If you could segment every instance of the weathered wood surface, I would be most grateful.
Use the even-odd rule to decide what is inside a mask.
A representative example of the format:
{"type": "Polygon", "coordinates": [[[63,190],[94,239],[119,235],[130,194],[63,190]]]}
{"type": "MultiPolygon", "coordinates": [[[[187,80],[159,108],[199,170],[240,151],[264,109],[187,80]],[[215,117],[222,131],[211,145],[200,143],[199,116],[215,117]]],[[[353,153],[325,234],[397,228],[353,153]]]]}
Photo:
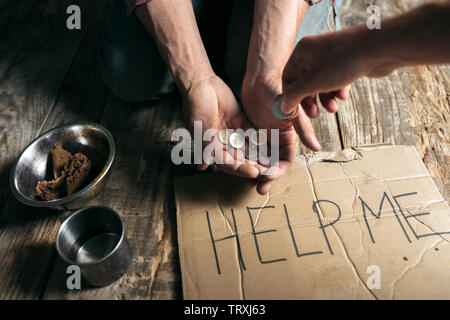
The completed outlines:
{"type": "MultiPolygon", "coordinates": [[[[320,116],[316,119],[312,119],[312,122],[317,138],[320,142],[323,151],[338,151],[342,149],[342,145],[340,137],[338,123],[336,115],[325,112],[320,112],[320,116]]],[[[329,31],[334,31],[336,28],[334,20],[334,14],[332,10],[330,10],[327,23],[326,30],[329,31]]],[[[308,154],[312,152],[303,145],[299,139],[297,145],[297,154],[308,154]]],[[[318,100],[319,105],[321,105],[320,101],[318,100]]]]}
{"type": "MultiPolygon", "coordinates": [[[[448,167],[450,155],[450,64],[440,66],[424,66],[399,69],[387,77],[378,79],[359,79],[352,87],[349,100],[340,104],[340,111],[338,116],[344,147],[376,143],[414,144],[442,194],[447,201],[450,199],[450,177],[448,167]]],[[[341,18],[344,26],[348,26],[365,23],[368,16],[366,9],[370,4],[380,5],[382,17],[387,17],[404,12],[426,2],[418,0],[385,1],[359,0],[344,1],[341,18]]]]}
{"type": "MultiPolygon", "coordinates": [[[[178,167],[171,165],[168,159],[170,149],[166,139],[171,130],[182,125],[181,100],[176,93],[150,105],[128,104],[116,98],[102,85],[96,70],[95,52],[99,33],[107,15],[109,0],[59,1],[32,2],[23,0],[14,2],[0,1],[0,257],[3,263],[0,269],[0,299],[166,299],[181,298],[181,282],[177,249],[175,208],[173,197],[173,177],[196,173],[195,168],[186,166],[178,167]],[[107,205],[120,213],[124,219],[134,256],[132,269],[120,280],[105,288],[85,288],[80,291],[67,291],[65,284],[67,275],[64,263],[57,258],[54,247],[56,232],[60,224],[58,214],[50,210],[29,208],[20,204],[9,194],[7,180],[11,163],[26,144],[44,130],[75,120],[88,120],[102,123],[112,132],[116,140],[117,156],[107,186],[93,204],[107,205]],[[83,15],[83,27],[81,31],[68,31],[65,26],[67,4],[80,4],[83,15]]],[[[350,101],[340,104],[341,110],[337,116],[322,112],[320,118],[313,122],[324,151],[335,151],[347,146],[384,142],[411,144],[415,143],[434,179],[448,200],[450,179],[447,172],[449,156],[449,66],[411,68],[398,71],[386,78],[374,80],[363,79],[353,84],[350,101]]],[[[369,4],[380,4],[383,16],[399,13],[422,2],[417,0],[388,1],[346,0],[342,9],[344,26],[364,22],[368,18],[365,10],[369,4]]],[[[306,152],[300,146],[298,152],[306,152]]]]}
{"type": "MultiPolygon", "coordinates": [[[[95,203],[108,206],[120,213],[124,220],[129,241],[133,251],[133,262],[131,270],[122,278],[108,287],[78,291],[69,290],[65,288],[66,271],[57,264],[53,270],[52,277],[47,288],[45,298],[114,299],[132,298],[137,299],[147,299],[153,296],[152,292],[159,277],[155,276],[162,264],[171,257],[171,252],[176,246],[176,242],[171,240],[175,234],[172,225],[176,220],[173,206],[169,207],[172,197],[171,192],[172,186],[169,146],[164,135],[172,124],[175,128],[176,114],[180,114],[180,102],[177,96],[171,95],[162,100],[159,104],[151,107],[128,104],[112,97],[108,103],[101,123],[110,130],[115,138],[117,152],[114,167],[105,190],[101,193],[95,203]]],[[[179,283],[178,279],[172,275],[170,280],[163,283],[168,287],[164,297],[171,298],[179,297],[180,290],[174,290],[179,283]]]]}
{"type": "MultiPolygon", "coordinates": [[[[9,193],[8,177],[11,163],[28,143],[42,132],[60,124],[77,120],[99,121],[105,103],[104,98],[108,93],[92,69],[95,65],[94,52],[86,50],[81,44],[89,36],[96,41],[97,36],[88,34],[88,21],[92,21],[91,30],[95,31],[95,22],[104,10],[100,2],[89,6],[90,12],[84,16],[86,27],[81,30],[69,31],[66,27],[66,8],[73,1],[45,1],[37,3],[26,1],[14,2],[14,7],[0,12],[4,14],[12,9],[16,13],[8,19],[0,19],[7,24],[1,27],[1,50],[11,50],[15,53],[12,60],[2,60],[0,69],[4,70],[0,84],[0,138],[1,143],[0,166],[1,183],[0,188],[0,260],[2,264],[0,271],[0,299],[36,299],[41,298],[56,256],[54,242],[59,222],[59,216],[55,211],[28,207],[21,204],[9,193]]],[[[87,1],[77,1],[78,5],[87,7],[87,1]]]]}
{"type": "MultiPolygon", "coordinates": [[[[336,115],[325,112],[320,112],[319,118],[311,120],[318,140],[320,143],[323,151],[338,151],[342,149],[342,145],[340,137],[338,123],[336,115]]],[[[334,31],[336,28],[334,20],[334,14],[332,10],[330,10],[327,23],[326,30],[329,31],[334,31]]],[[[296,154],[308,154],[313,153],[303,145],[300,140],[298,140],[296,154]]],[[[319,99],[318,101],[319,105],[321,106],[319,99]]]]}
{"type": "Polygon", "coordinates": [[[44,1],[37,3],[26,1],[16,1],[13,7],[9,1],[2,1],[3,8],[0,12],[0,101],[1,105],[0,130],[1,151],[0,156],[0,205],[4,202],[8,192],[7,183],[8,171],[11,161],[42,128],[44,122],[55,103],[60,88],[83,36],[84,30],[68,33],[64,33],[65,15],[64,3],[69,1],[44,1]]]}

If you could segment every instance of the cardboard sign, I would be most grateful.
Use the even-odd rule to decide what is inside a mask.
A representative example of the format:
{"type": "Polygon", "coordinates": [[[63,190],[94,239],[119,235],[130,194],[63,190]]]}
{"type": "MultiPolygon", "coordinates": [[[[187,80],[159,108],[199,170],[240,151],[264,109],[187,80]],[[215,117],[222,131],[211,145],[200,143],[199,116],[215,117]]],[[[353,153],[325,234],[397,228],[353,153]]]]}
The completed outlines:
{"type": "Polygon", "coordinates": [[[245,180],[219,173],[176,179],[176,194],[179,250],[184,295],[184,299],[450,299],[450,209],[436,187],[414,147],[404,146],[371,146],[345,150],[337,154],[318,154],[315,159],[299,158],[286,175],[276,182],[269,195],[261,196],[245,180]]]}

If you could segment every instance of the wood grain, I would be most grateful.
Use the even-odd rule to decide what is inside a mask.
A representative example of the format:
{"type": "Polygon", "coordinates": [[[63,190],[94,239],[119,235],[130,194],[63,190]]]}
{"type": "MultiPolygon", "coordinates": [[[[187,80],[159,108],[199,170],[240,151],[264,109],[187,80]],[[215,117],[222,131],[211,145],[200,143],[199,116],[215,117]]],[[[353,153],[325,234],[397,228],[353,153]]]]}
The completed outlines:
{"type": "MultiPolygon", "coordinates": [[[[41,132],[63,123],[82,119],[96,121],[100,119],[108,92],[103,86],[95,70],[86,69],[86,64],[95,65],[95,50],[86,50],[87,43],[95,44],[95,22],[91,25],[93,32],[88,32],[89,20],[96,22],[99,10],[104,11],[105,2],[90,6],[92,15],[85,15],[84,33],[77,31],[73,34],[65,28],[66,16],[64,2],[43,3],[42,8],[43,12],[35,11],[41,6],[31,6],[37,16],[31,21],[39,32],[27,36],[39,38],[23,38],[29,42],[21,47],[13,65],[2,79],[0,105],[3,112],[0,118],[8,125],[3,128],[6,133],[5,153],[1,153],[3,170],[8,170],[3,164],[12,161],[26,144],[41,132]],[[15,113],[13,120],[8,122],[4,110],[15,113]],[[52,29],[60,30],[57,35],[52,29]],[[42,23],[43,19],[50,20],[42,23]]],[[[7,197],[0,214],[0,259],[3,263],[0,272],[0,299],[36,299],[41,298],[56,256],[54,242],[59,222],[59,213],[53,210],[32,208],[22,205],[11,195],[6,192],[7,197]]],[[[7,183],[0,186],[8,191],[7,183]]]]}
{"type": "MultiPolygon", "coordinates": [[[[116,141],[117,154],[111,175],[107,185],[95,202],[96,204],[109,206],[118,212],[125,222],[128,238],[133,251],[133,262],[131,270],[118,281],[104,288],[89,288],[79,291],[70,291],[65,288],[66,270],[57,264],[53,270],[44,298],[51,299],[150,299],[152,295],[156,274],[167,261],[173,258],[172,252],[176,247],[173,226],[175,215],[171,190],[172,180],[169,144],[166,139],[167,133],[182,120],[181,102],[177,94],[166,96],[162,101],[148,105],[130,104],[113,97],[109,101],[101,123],[111,131],[116,141]]],[[[179,277],[172,272],[176,266],[165,264],[170,273],[166,282],[159,277],[158,288],[165,287],[164,297],[179,297],[180,290],[171,290],[171,286],[179,286],[179,277]]]]}
{"type": "MultiPolygon", "coordinates": [[[[316,134],[316,136],[322,147],[322,151],[327,152],[332,151],[338,151],[342,149],[342,143],[340,137],[337,118],[335,114],[330,114],[325,111],[322,107],[320,102],[318,99],[318,103],[321,111],[319,117],[311,120],[316,134]]],[[[331,9],[329,12],[326,30],[328,32],[336,30],[334,19],[334,14],[331,9]]],[[[303,154],[311,154],[312,152],[303,145],[299,139],[297,145],[296,155],[303,154]]]]}
{"type": "Polygon", "coordinates": [[[19,153],[42,129],[42,124],[55,104],[60,87],[70,67],[71,62],[84,35],[84,30],[77,30],[69,33],[65,27],[65,5],[71,1],[41,1],[37,3],[26,1],[18,1],[10,4],[7,10],[1,11],[0,38],[0,143],[0,207],[8,196],[8,171],[12,162],[19,153]]]}
{"type": "MultiPolygon", "coordinates": [[[[376,143],[409,144],[414,144],[444,197],[448,202],[450,194],[450,179],[448,171],[448,162],[450,158],[450,146],[449,141],[450,133],[449,118],[450,84],[449,80],[450,72],[450,65],[406,68],[397,70],[387,77],[378,79],[360,79],[353,84],[348,101],[340,103],[340,111],[338,115],[344,147],[376,143]]],[[[385,17],[405,12],[427,1],[370,1],[352,0],[344,2],[341,17],[344,26],[348,26],[365,23],[368,15],[365,9],[372,4],[380,5],[382,17],[385,17]]]]}
{"type": "MultiPolygon", "coordinates": [[[[126,224],[128,237],[132,246],[134,255],[132,268],[122,279],[104,288],[88,288],[81,291],[66,290],[65,281],[67,275],[65,271],[66,264],[59,260],[54,268],[43,299],[172,299],[181,298],[181,281],[177,248],[176,229],[176,215],[173,191],[173,179],[177,176],[198,173],[193,167],[178,167],[170,164],[169,154],[170,148],[166,140],[172,130],[183,125],[180,98],[176,93],[166,97],[161,101],[142,106],[126,103],[112,97],[105,111],[102,123],[114,133],[119,152],[109,184],[96,203],[109,206],[118,211],[122,216],[126,224]]],[[[324,113],[313,122],[317,134],[325,149],[332,151],[341,149],[336,116],[324,113]]],[[[304,148],[300,147],[298,152],[306,152],[304,148]]]]}
{"type": "MultiPolygon", "coordinates": [[[[173,166],[169,160],[170,146],[167,140],[172,130],[183,125],[180,96],[175,93],[151,104],[128,104],[114,97],[102,84],[96,70],[96,48],[99,34],[107,16],[109,0],[83,1],[37,1],[20,0],[13,2],[0,1],[0,259],[3,263],[0,269],[0,299],[177,299],[182,298],[176,234],[176,220],[173,189],[173,179],[178,176],[196,174],[194,166],[173,166]],[[100,122],[110,130],[115,138],[117,154],[107,186],[93,203],[113,208],[123,217],[133,253],[133,265],[129,272],[118,281],[105,288],[89,288],[84,285],[81,291],[66,290],[66,265],[55,255],[54,242],[59,223],[59,213],[50,210],[29,208],[20,204],[9,194],[7,180],[10,164],[29,141],[45,130],[74,120],[87,120],[100,122]],[[68,31],[65,27],[65,7],[72,3],[81,5],[83,26],[81,31],[68,31]]],[[[337,116],[323,112],[313,124],[324,151],[337,151],[344,147],[381,142],[415,144],[438,186],[448,201],[450,180],[447,168],[449,158],[450,66],[423,67],[400,69],[385,79],[361,79],[353,85],[349,101],[340,103],[341,110],[337,116]]],[[[377,4],[382,8],[382,15],[387,16],[402,12],[420,4],[421,0],[345,0],[342,9],[342,25],[365,23],[367,16],[366,9],[368,5],[377,4]]],[[[306,153],[306,149],[299,144],[297,153],[306,153]]],[[[333,27],[330,19],[329,30],[333,27]]]]}
{"type": "Polygon", "coordinates": [[[404,88],[410,92],[411,103],[408,108],[410,124],[413,129],[414,141],[417,149],[431,175],[447,202],[450,200],[450,176],[449,172],[450,152],[450,65],[443,66],[426,66],[411,68],[400,74],[404,88]],[[405,87],[410,82],[411,87],[405,87]]]}

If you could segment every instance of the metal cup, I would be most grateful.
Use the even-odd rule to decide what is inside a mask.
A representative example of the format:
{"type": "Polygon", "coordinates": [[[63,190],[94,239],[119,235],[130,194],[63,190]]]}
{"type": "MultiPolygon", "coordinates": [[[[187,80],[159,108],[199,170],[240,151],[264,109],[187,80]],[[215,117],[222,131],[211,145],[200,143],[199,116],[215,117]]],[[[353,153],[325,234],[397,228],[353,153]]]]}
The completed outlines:
{"type": "Polygon", "coordinates": [[[56,243],[57,252],[67,263],[79,266],[83,277],[89,284],[99,287],[108,285],[117,280],[131,267],[132,255],[126,236],[123,222],[119,214],[110,208],[98,206],[92,206],[73,212],[68,212],[65,219],[61,225],[57,234],[56,243]]]}
{"type": "Polygon", "coordinates": [[[10,177],[10,188],[14,196],[24,204],[35,207],[48,207],[60,210],[75,210],[83,207],[100,193],[106,183],[115,155],[115,145],[114,138],[108,130],[99,124],[83,122],[64,125],[50,130],[42,134],[27,146],[17,159],[12,167],[10,177]],[[53,167],[51,163],[51,152],[57,144],[61,144],[65,149],[73,154],[81,152],[91,160],[91,169],[88,177],[89,183],[80,190],[64,198],[48,201],[40,200],[36,193],[36,186],[40,180],[54,180],[53,167]]]}

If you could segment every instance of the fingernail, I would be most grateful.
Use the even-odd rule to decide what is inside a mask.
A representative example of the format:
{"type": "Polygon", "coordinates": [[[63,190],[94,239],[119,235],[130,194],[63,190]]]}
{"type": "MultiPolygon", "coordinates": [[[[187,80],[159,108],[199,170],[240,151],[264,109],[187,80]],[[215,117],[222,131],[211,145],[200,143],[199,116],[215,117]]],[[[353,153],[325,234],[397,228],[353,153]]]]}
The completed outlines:
{"type": "Polygon", "coordinates": [[[252,170],[252,175],[256,177],[255,178],[259,176],[259,171],[256,167],[252,167],[251,172],[252,170]]]}
{"type": "Polygon", "coordinates": [[[316,138],[314,138],[312,142],[314,149],[318,151],[321,149],[321,145],[320,144],[316,138]]]}
{"type": "Polygon", "coordinates": [[[280,108],[282,112],[286,115],[291,115],[294,113],[292,112],[288,113],[288,107],[289,107],[285,102],[284,97],[283,97],[281,102],[281,106],[280,108]]]}
{"type": "Polygon", "coordinates": [[[290,112],[288,111],[289,107],[287,104],[283,103],[281,107],[281,111],[283,114],[285,118],[289,118],[295,115],[297,111],[296,107],[293,111],[290,112]]]}
{"type": "Polygon", "coordinates": [[[284,113],[286,113],[286,109],[287,107],[283,96],[280,96],[280,110],[284,113]]]}

